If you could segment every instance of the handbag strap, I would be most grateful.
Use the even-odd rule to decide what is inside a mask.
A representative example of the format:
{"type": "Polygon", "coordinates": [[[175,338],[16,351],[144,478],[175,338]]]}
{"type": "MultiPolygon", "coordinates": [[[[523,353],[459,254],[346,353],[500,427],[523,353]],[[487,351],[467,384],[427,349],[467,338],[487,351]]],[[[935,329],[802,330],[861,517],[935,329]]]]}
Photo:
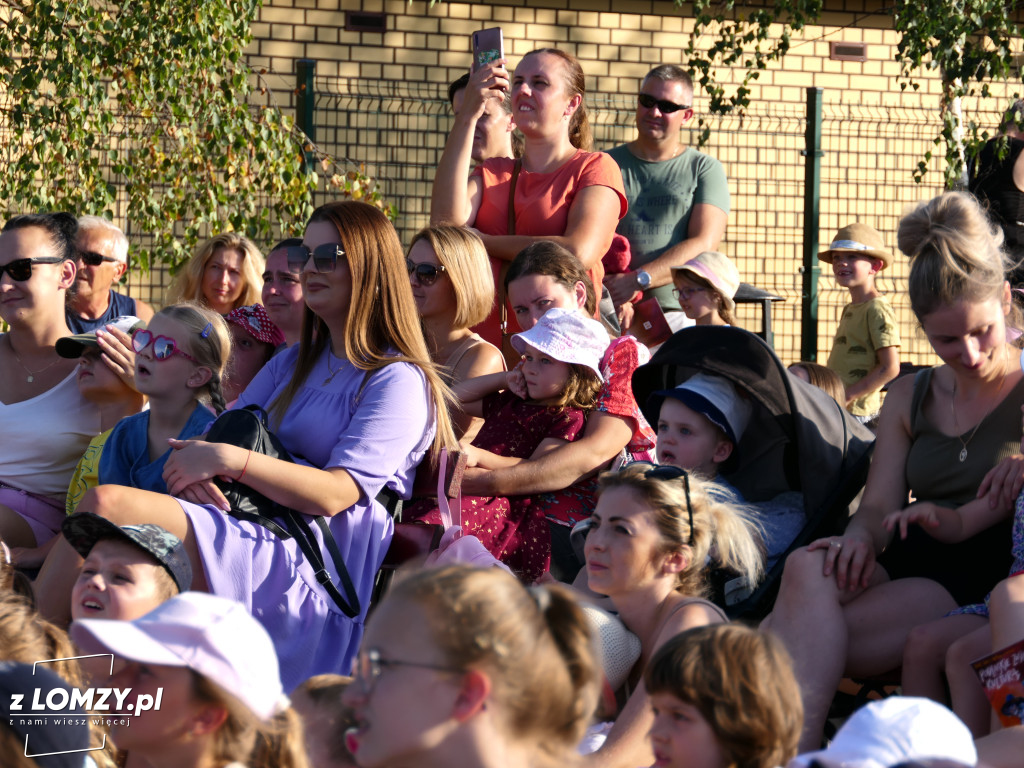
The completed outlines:
{"type": "Polygon", "coordinates": [[[343,596],[333,581],[330,573],[327,569],[322,553],[307,522],[296,512],[289,510],[283,516],[286,524],[304,555],[314,569],[314,575],[317,581],[346,616],[355,619],[360,613],[361,608],[359,599],[349,573],[331,530],[322,516],[315,516],[316,523],[321,530],[324,543],[330,554],[346,594],[343,596]]]}
{"type": "Polygon", "coordinates": [[[438,506],[444,528],[447,530],[455,526],[461,527],[461,494],[453,499],[455,514],[453,518],[450,504],[445,490],[448,461],[448,454],[447,449],[442,449],[440,457],[440,466],[438,474],[438,481],[437,492],[438,506]]]}
{"type": "MultiPolygon", "coordinates": [[[[522,168],[522,160],[518,157],[514,163],[510,184],[508,204],[508,218],[507,225],[508,235],[515,235],[515,213],[514,198],[518,177],[522,168]]],[[[503,337],[508,333],[507,300],[504,277],[504,273],[507,269],[507,264],[503,262],[502,268],[498,276],[500,323],[500,329],[503,337]]]]}

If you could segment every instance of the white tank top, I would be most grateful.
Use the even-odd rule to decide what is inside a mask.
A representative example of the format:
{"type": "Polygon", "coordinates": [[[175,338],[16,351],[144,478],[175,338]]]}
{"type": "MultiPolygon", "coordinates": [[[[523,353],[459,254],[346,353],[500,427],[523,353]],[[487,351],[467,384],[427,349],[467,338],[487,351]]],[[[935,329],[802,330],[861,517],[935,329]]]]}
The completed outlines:
{"type": "Polygon", "coordinates": [[[0,402],[0,482],[32,493],[50,497],[63,504],[74,468],[93,437],[100,433],[100,416],[97,408],[82,397],[76,383],[77,367],[69,376],[48,391],[27,400],[10,405],[0,402]]]}

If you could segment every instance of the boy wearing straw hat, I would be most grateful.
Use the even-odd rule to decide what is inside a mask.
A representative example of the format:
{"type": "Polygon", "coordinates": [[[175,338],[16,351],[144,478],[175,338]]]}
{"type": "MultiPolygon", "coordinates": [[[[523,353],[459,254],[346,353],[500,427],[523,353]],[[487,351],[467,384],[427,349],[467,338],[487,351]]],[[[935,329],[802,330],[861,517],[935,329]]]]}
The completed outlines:
{"type": "Polygon", "coordinates": [[[898,375],[900,366],[899,355],[900,341],[894,311],[875,286],[875,275],[892,264],[893,256],[885,247],[881,235],[869,225],[856,222],[839,230],[828,249],[818,255],[821,261],[831,264],[836,282],[850,292],[851,302],[844,307],[827,365],[839,375],[845,387],[847,410],[864,424],[873,421],[881,408],[881,388],[898,375]]]}

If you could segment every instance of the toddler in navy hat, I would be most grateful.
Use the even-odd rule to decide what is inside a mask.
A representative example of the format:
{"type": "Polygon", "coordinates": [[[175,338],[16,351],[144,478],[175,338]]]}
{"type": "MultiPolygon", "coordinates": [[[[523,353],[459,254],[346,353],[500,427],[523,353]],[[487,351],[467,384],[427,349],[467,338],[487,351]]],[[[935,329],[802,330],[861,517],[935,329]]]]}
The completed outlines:
{"type": "MultiPolygon", "coordinates": [[[[729,459],[733,457],[751,419],[753,408],[751,401],[739,392],[732,382],[721,376],[699,372],[674,389],[657,391],[651,395],[651,405],[659,408],[656,453],[659,462],[683,468],[715,480],[725,490],[726,500],[746,502],[740,493],[720,476],[720,471],[729,459]]],[[[748,504],[756,513],[756,519],[764,532],[767,566],[771,567],[795,538],[806,522],[802,495],[796,492],[787,492],[770,499],[748,504]]]]}

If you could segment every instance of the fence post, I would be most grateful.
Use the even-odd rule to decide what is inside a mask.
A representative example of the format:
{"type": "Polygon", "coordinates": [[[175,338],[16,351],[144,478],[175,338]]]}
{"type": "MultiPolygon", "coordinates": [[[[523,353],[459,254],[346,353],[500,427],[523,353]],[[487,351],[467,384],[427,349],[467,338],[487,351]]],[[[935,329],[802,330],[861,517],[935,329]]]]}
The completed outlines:
{"type": "MultiPolygon", "coordinates": [[[[315,118],[315,102],[314,79],[316,67],[316,61],[311,59],[298,59],[296,63],[296,119],[297,125],[305,134],[311,143],[316,143],[315,118]]],[[[311,151],[304,152],[306,172],[314,170],[315,157],[311,151]]]]}
{"type": "Polygon", "coordinates": [[[805,159],[804,222],[802,273],[801,338],[801,360],[817,362],[818,302],[818,289],[820,270],[817,254],[819,249],[820,184],[821,178],[822,95],[824,90],[820,87],[807,87],[805,148],[801,153],[805,159]]]}

